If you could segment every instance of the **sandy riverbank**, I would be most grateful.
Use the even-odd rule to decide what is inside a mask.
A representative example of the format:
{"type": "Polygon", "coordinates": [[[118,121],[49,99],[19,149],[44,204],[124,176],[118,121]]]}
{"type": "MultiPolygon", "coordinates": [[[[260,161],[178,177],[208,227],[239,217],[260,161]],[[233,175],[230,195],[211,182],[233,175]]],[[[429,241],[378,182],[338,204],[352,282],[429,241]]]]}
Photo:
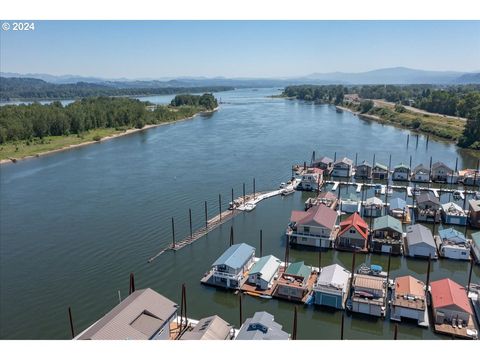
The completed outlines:
{"type": "Polygon", "coordinates": [[[183,121],[190,120],[194,118],[199,115],[205,115],[210,114],[218,110],[220,107],[216,107],[215,109],[203,111],[197,113],[190,117],[185,118],[177,120],[155,124],[145,125],[142,129],[135,128],[129,129],[121,133],[108,136],[104,137],[97,141],[92,140],[72,145],[61,147],[61,148],[38,153],[33,155],[30,155],[18,158],[14,158],[4,159],[0,160],[0,165],[12,163],[16,163],[18,161],[25,160],[42,156],[52,154],[69,150],[89,145],[106,141],[116,138],[147,130],[153,128],[183,121]]]}
{"type": "Polygon", "coordinates": [[[352,111],[354,110],[342,106],[336,105],[336,108],[342,110],[350,112],[357,116],[364,117],[369,119],[378,120],[382,120],[381,118],[375,115],[365,114],[361,114],[361,113],[357,111],[352,111]]]}

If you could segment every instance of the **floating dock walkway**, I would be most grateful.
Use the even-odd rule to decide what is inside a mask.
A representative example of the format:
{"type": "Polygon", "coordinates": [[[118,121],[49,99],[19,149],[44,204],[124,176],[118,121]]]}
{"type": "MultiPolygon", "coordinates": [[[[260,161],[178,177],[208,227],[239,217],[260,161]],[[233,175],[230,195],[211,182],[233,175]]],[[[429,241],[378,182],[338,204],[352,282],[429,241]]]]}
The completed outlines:
{"type": "Polygon", "coordinates": [[[294,189],[295,183],[283,189],[255,193],[240,197],[234,200],[233,204],[233,208],[228,209],[208,220],[206,226],[199,229],[178,242],[173,242],[164,248],[152,257],[148,259],[148,263],[150,263],[167,251],[172,250],[177,251],[201,238],[214,229],[233,218],[242,211],[250,211],[261,201],[281,194],[286,190],[294,189]]]}

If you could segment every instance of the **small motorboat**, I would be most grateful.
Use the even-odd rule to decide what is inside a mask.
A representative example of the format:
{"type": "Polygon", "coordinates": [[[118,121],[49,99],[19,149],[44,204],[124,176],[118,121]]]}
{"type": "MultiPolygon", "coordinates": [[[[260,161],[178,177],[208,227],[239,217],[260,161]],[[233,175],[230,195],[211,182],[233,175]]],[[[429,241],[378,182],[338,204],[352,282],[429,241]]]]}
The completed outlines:
{"type": "Polygon", "coordinates": [[[284,188],[281,192],[280,196],[286,196],[294,193],[296,191],[292,188],[284,188]]]}
{"type": "Polygon", "coordinates": [[[254,203],[248,202],[247,202],[244,207],[245,211],[249,212],[253,210],[254,208],[255,210],[256,205],[254,203]]]}
{"type": "Polygon", "coordinates": [[[286,183],[284,182],[282,182],[279,187],[279,189],[282,189],[286,187],[286,183]]]}
{"type": "Polygon", "coordinates": [[[455,200],[459,200],[464,198],[464,194],[460,191],[459,190],[455,190],[453,193],[453,197],[455,200]]]}
{"type": "Polygon", "coordinates": [[[263,294],[259,294],[258,297],[265,299],[272,299],[272,296],[270,295],[263,294]]]}

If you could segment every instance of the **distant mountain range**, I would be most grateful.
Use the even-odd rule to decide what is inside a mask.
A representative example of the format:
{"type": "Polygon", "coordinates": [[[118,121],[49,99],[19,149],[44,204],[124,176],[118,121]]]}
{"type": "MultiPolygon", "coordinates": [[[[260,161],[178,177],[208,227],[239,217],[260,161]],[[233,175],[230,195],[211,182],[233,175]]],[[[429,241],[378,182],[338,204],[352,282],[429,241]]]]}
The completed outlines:
{"type": "Polygon", "coordinates": [[[0,76],[5,77],[30,78],[40,79],[54,84],[90,83],[104,85],[117,88],[145,88],[219,86],[248,87],[268,87],[283,86],[299,84],[376,84],[457,84],[480,83],[480,72],[438,71],[419,70],[403,67],[395,67],[356,73],[337,72],[327,73],[315,73],[300,77],[266,78],[262,78],[186,77],[150,79],[129,79],[125,78],[111,79],[70,75],[57,76],[46,74],[24,74],[1,72],[0,76]]]}

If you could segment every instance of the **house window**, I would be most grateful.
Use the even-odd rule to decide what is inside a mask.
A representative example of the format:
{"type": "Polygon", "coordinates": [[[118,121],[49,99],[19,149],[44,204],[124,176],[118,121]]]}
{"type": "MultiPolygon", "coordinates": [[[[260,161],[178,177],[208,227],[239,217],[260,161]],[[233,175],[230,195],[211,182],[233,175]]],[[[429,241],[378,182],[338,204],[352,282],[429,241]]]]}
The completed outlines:
{"type": "Polygon", "coordinates": [[[304,232],[306,233],[310,233],[310,227],[308,226],[304,226],[304,232]]]}
{"type": "Polygon", "coordinates": [[[356,233],[355,229],[350,229],[350,231],[348,231],[352,234],[355,234],[356,233]]]}
{"type": "Polygon", "coordinates": [[[307,238],[303,237],[300,239],[305,242],[307,241],[307,238]]]}

